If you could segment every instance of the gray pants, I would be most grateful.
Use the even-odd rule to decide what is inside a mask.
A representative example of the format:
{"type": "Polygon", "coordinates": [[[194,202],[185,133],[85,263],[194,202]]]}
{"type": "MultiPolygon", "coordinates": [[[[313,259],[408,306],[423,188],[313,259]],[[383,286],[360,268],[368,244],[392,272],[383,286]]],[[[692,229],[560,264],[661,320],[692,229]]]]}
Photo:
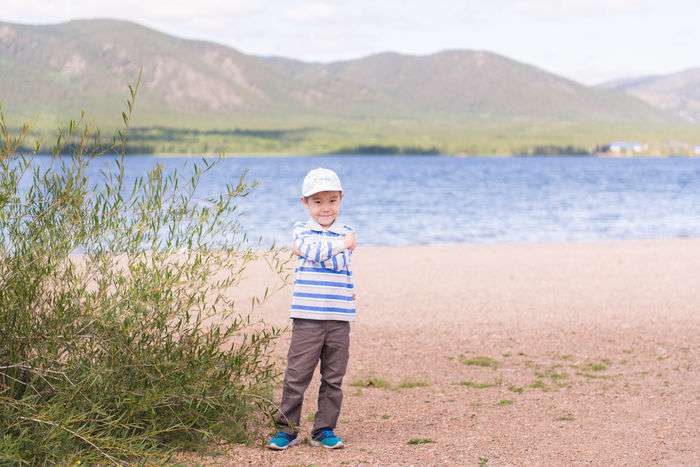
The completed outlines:
{"type": "Polygon", "coordinates": [[[279,411],[275,419],[278,429],[289,434],[296,434],[299,426],[304,393],[310,382],[317,364],[320,360],[321,383],[318,398],[318,409],[315,418],[312,434],[316,434],[322,428],[335,429],[339,415],[343,397],[341,385],[346,371],[349,354],[349,337],[350,323],[345,321],[294,319],[291,343],[289,348],[287,369],[285,373],[282,398],[279,411]]]}

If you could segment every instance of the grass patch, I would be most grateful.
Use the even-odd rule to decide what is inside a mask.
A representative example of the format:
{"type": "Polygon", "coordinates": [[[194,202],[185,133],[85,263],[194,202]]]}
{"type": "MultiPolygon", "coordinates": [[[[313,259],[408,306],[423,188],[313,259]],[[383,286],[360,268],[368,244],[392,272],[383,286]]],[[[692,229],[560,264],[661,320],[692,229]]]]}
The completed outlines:
{"type": "Polygon", "coordinates": [[[583,367],[583,370],[589,372],[599,372],[607,370],[609,367],[610,362],[608,361],[602,361],[600,362],[593,362],[588,364],[583,367]]]}
{"type": "Polygon", "coordinates": [[[522,394],[525,390],[525,388],[520,386],[513,385],[509,385],[508,388],[510,391],[518,394],[522,394]]]}
{"type": "Polygon", "coordinates": [[[479,457],[479,459],[478,463],[479,467],[484,467],[488,465],[488,458],[484,457],[479,457]]]}
{"type": "Polygon", "coordinates": [[[374,376],[370,377],[357,379],[351,383],[351,386],[361,388],[391,389],[391,384],[383,378],[374,376]]]}
{"type": "Polygon", "coordinates": [[[416,380],[410,379],[406,379],[401,382],[398,386],[398,388],[403,389],[407,389],[427,387],[429,386],[429,383],[423,380],[418,379],[416,380]]]}
{"type": "Polygon", "coordinates": [[[544,369],[540,368],[534,371],[535,381],[530,387],[534,387],[545,390],[549,389],[544,382],[544,379],[549,379],[551,383],[559,387],[565,387],[568,385],[564,382],[570,377],[566,372],[556,369],[561,367],[561,365],[556,364],[544,369]]]}
{"type": "Polygon", "coordinates": [[[500,377],[495,378],[492,383],[482,382],[476,382],[468,380],[463,381],[458,384],[467,387],[478,389],[485,389],[495,387],[502,385],[503,381],[502,377],[498,376],[500,377]]]}
{"type": "Polygon", "coordinates": [[[549,388],[542,379],[538,378],[528,386],[533,389],[540,389],[545,391],[549,389],[549,388]]]}
{"type": "Polygon", "coordinates": [[[559,372],[552,370],[546,373],[546,374],[551,380],[556,381],[560,381],[560,380],[568,378],[569,376],[566,372],[562,371],[563,372],[559,372]]]}
{"type": "Polygon", "coordinates": [[[567,373],[562,371],[560,372],[550,369],[544,374],[550,379],[557,384],[566,379],[569,377],[567,373]]]}
{"type": "Polygon", "coordinates": [[[501,406],[508,406],[513,404],[514,402],[514,401],[507,399],[502,399],[498,401],[498,405],[501,406]]]}
{"type": "Polygon", "coordinates": [[[428,438],[412,438],[408,440],[407,444],[412,445],[417,445],[434,443],[434,441],[428,438]]]}
{"type": "Polygon", "coordinates": [[[593,373],[591,372],[584,371],[582,372],[578,372],[577,374],[586,378],[593,379],[608,379],[611,377],[607,375],[593,373]]]}
{"type": "Polygon", "coordinates": [[[462,357],[461,362],[466,365],[492,368],[496,368],[498,364],[496,360],[490,357],[486,356],[479,356],[474,358],[468,358],[462,357]]]}
{"type": "Polygon", "coordinates": [[[498,386],[498,384],[494,382],[495,383],[490,383],[482,382],[482,383],[466,380],[459,383],[462,387],[463,386],[476,389],[485,389],[494,387],[498,386]]]}
{"type": "Polygon", "coordinates": [[[572,415],[568,414],[556,418],[555,420],[558,421],[574,421],[575,419],[576,418],[572,415]]]}

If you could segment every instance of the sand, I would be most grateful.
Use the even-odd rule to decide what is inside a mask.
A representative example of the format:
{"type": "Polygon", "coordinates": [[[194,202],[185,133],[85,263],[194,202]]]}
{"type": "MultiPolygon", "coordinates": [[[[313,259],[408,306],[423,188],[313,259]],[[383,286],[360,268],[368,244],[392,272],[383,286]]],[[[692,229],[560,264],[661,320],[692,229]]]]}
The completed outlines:
{"type": "MultiPolygon", "coordinates": [[[[276,453],[257,446],[232,446],[208,462],[223,464],[336,465],[340,464],[461,465],[700,465],[700,239],[554,244],[419,246],[413,247],[359,247],[354,258],[359,317],[352,327],[350,366],[344,383],[345,401],[337,431],[349,445],[344,450],[329,451],[306,444],[276,453]],[[413,439],[422,439],[425,444],[408,444],[413,439]]],[[[271,324],[287,324],[290,288],[284,288],[258,310],[271,324]]],[[[318,387],[318,373],[309,389],[304,409],[302,436],[308,436],[318,387]]],[[[252,269],[241,293],[273,281],[263,268],[252,269]]],[[[290,333],[279,340],[275,356],[283,370],[290,333]]]]}

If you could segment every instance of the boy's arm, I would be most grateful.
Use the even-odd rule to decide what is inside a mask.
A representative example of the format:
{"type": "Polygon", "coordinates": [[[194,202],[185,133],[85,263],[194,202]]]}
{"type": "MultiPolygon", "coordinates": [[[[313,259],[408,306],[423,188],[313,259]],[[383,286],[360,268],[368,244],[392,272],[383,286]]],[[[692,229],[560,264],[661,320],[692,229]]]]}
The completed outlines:
{"type": "Polygon", "coordinates": [[[321,262],[322,267],[333,270],[338,271],[350,270],[350,262],[352,254],[357,245],[356,237],[353,229],[346,226],[346,232],[343,237],[345,242],[345,248],[342,252],[328,260],[321,262]]]}
{"type": "Polygon", "coordinates": [[[321,263],[322,267],[336,271],[349,270],[350,264],[350,259],[352,253],[350,249],[345,249],[344,251],[328,260],[321,263]]]}
{"type": "MultiPolygon", "coordinates": [[[[319,263],[330,260],[342,253],[348,248],[346,237],[320,238],[306,234],[303,228],[295,228],[293,234],[293,250],[296,255],[319,263]]],[[[337,259],[334,263],[338,263],[337,259]]]]}

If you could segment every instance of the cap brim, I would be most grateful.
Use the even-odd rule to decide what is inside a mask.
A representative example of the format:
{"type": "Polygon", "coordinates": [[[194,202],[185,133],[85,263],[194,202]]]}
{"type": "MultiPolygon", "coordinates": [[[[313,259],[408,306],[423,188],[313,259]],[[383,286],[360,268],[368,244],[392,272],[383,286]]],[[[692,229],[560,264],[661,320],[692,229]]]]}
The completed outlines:
{"type": "Polygon", "coordinates": [[[343,192],[342,187],[338,187],[337,185],[332,184],[328,184],[326,185],[322,185],[315,187],[311,190],[302,193],[302,196],[305,197],[311,196],[314,194],[325,191],[338,191],[343,192]]]}

